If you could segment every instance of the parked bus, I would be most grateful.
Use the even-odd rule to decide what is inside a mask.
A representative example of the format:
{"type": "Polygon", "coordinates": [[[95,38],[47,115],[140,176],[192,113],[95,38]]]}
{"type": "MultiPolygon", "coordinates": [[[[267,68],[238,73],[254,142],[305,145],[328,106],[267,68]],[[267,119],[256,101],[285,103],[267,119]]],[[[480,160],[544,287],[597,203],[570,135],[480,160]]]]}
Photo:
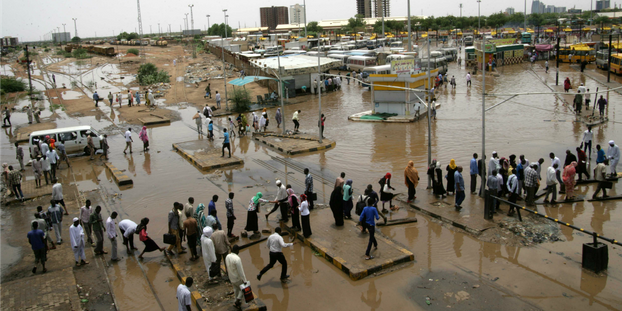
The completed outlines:
{"type": "Polygon", "coordinates": [[[596,53],[596,63],[597,67],[601,69],[606,70],[608,69],[608,59],[609,51],[607,50],[601,50],[596,53]]]}
{"type": "Polygon", "coordinates": [[[473,36],[465,36],[463,40],[465,46],[472,46],[474,41],[473,38],[473,36]]]}
{"type": "Polygon", "coordinates": [[[523,32],[521,35],[521,43],[526,44],[531,44],[532,36],[532,34],[528,32],[523,32]]]}
{"type": "MultiPolygon", "coordinates": [[[[443,74],[444,76],[447,72],[447,61],[443,58],[434,58],[430,59],[430,70],[439,69],[439,73],[443,74]]],[[[426,58],[427,59],[422,59],[420,60],[421,66],[421,70],[423,71],[427,71],[428,59],[426,58]]]]}
{"type": "Polygon", "coordinates": [[[350,56],[351,55],[343,54],[335,54],[329,53],[327,56],[328,58],[335,59],[340,61],[340,65],[339,70],[348,70],[347,63],[348,65],[347,61],[350,56]]]}
{"type": "Polygon", "coordinates": [[[458,50],[455,48],[442,48],[441,50],[444,54],[445,59],[448,61],[453,61],[457,60],[458,50]]]}
{"type": "Polygon", "coordinates": [[[377,64],[377,59],[376,57],[364,56],[352,56],[348,58],[347,62],[348,70],[361,70],[366,67],[376,66],[377,64]]]}
{"type": "Polygon", "coordinates": [[[610,71],[618,75],[622,73],[622,53],[611,54],[611,62],[610,71]]]}
{"type": "Polygon", "coordinates": [[[558,56],[560,61],[563,62],[581,63],[582,61],[591,62],[595,62],[596,58],[596,53],[595,49],[585,44],[577,44],[573,45],[568,45],[560,47],[558,56]],[[572,55],[572,60],[570,59],[570,55],[572,55]]]}

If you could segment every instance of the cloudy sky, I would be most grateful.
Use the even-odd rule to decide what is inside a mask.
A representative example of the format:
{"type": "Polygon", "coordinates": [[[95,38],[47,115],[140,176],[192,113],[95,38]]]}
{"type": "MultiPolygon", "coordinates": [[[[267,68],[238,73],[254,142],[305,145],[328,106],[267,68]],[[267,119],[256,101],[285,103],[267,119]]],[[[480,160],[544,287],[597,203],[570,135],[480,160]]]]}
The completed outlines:
{"type": "MultiPolygon", "coordinates": [[[[58,27],[63,31],[63,23],[73,37],[74,33],[73,18],[77,18],[78,36],[86,37],[118,34],[121,30],[130,32],[137,29],[137,10],[136,1],[130,0],[1,0],[2,4],[1,9],[2,19],[1,36],[17,36],[22,41],[38,40],[58,27]]],[[[229,23],[233,28],[242,27],[253,27],[260,24],[259,6],[289,6],[303,1],[295,0],[282,0],[264,1],[250,0],[204,1],[141,0],[141,7],[144,33],[150,33],[150,28],[157,34],[159,22],[163,31],[171,25],[172,29],[178,31],[184,22],[185,13],[190,13],[189,4],[193,4],[194,22],[195,28],[204,29],[207,24],[206,15],[210,15],[210,24],[224,22],[223,9],[228,9],[229,23]]],[[[477,0],[447,0],[419,1],[411,0],[411,15],[460,15],[459,4],[463,3],[462,16],[477,15],[477,0]]],[[[307,21],[350,18],[356,14],[356,0],[307,0],[307,21]]],[[[504,10],[508,7],[513,7],[518,11],[523,11],[524,5],[523,1],[501,0],[482,0],[481,5],[481,14],[486,15],[504,10]]],[[[585,9],[590,9],[590,0],[544,0],[544,4],[585,9]]],[[[407,16],[407,0],[391,0],[391,16],[407,16]]],[[[527,11],[531,9],[531,0],[527,0],[527,11]]]]}

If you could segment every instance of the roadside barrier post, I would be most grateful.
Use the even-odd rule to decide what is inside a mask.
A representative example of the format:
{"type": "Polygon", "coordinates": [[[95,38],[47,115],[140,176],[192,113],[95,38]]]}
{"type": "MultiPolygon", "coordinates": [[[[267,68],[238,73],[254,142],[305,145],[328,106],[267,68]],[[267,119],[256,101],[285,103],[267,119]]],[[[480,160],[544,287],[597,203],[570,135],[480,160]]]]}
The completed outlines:
{"type": "Polygon", "coordinates": [[[593,243],[583,243],[582,263],[582,267],[586,269],[590,270],[596,273],[607,269],[608,265],[608,246],[603,243],[598,243],[597,238],[597,233],[593,232],[593,243]]]}
{"type": "Polygon", "coordinates": [[[489,190],[485,190],[484,193],[485,204],[484,215],[484,219],[488,220],[492,220],[493,216],[492,215],[492,210],[493,212],[495,207],[493,203],[493,199],[491,196],[489,192],[489,190]]]}

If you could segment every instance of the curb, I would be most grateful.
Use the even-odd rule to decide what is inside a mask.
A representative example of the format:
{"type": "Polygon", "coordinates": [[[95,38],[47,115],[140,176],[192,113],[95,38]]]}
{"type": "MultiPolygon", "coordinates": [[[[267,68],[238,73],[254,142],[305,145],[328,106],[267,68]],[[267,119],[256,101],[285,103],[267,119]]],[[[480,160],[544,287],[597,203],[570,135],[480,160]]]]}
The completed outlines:
{"type": "Polygon", "coordinates": [[[296,136],[298,135],[287,135],[271,133],[265,133],[253,132],[252,134],[253,138],[255,136],[264,136],[264,137],[268,136],[285,138],[294,139],[304,140],[313,141],[319,141],[319,140],[315,138],[296,136]]]}
{"type": "Polygon", "coordinates": [[[228,166],[239,165],[244,164],[244,160],[241,159],[237,161],[223,164],[212,165],[206,166],[208,165],[203,165],[193,156],[184,151],[175,143],[172,144],[173,149],[183,157],[189,161],[195,166],[199,168],[199,169],[203,171],[207,171],[213,169],[215,169],[228,166]]]}
{"type": "MultiPolygon", "coordinates": [[[[201,295],[197,290],[193,290],[191,293],[192,300],[196,307],[201,311],[205,310],[206,311],[210,310],[206,300],[201,295]]],[[[165,255],[172,267],[175,273],[182,284],[185,284],[188,276],[186,274],[179,266],[179,265],[174,263],[168,254],[165,255]]]]}
{"type": "Polygon", "coordinates": [[[400,247],[391,241],[378,234],[375,238],[382,240],[386,243],[398,249],[407,256],[394,260],[389,260],[377,266],[357,272],[350,271],[345,260],[339,257],[334,257],[326,253],[327,251],[325,248],[315,245],[301,234],[286,225],[281,223],[281,227],[286,230],[296,238],[312,249],[317,252],[328,261],[345,273],[354,281],[362,279],[370,275],[393,266],[410,261],[414,261],[414,254],[408,250],[402,247],[400,247]]]}
{"type": "MultiPolygon", "coordinates": [[[[206,299],[200,294],[198,290],[192,290],[191,293],[192,300],[195,305],[199,311],[209,311],[210,308],[206,299]]],[[[255,299],[247,304],[247,306],[241,310],[248,311],[266,311],[267,309],[266,305],[253,293],[255,299]]],[[[185,284],[187,277],[186,273],[181,269],[179,265],[174,263],[170,256],[167,254],[165,255],[172,267],[175,273],[182,284],[185,284]]]]}
{"type": "Polygon", "coordinates": [[[110,171],[113,175],[113,178],[115,181],[119,186],[128,185],[133,185],[133,180],[130,178],[125,174],[119,170],[113,165],[108,162],[104,162],[105,165],[110,171]]]}
{"type": "Polygon", "coordinates": [[[412,204],[408,204],[410,207],[422,213],[450,224],[456,227],[466,231],[473,234],[478,235],[483,231],[478,230],[471,228],[447,218],[437,214],[421,208],[411,203],[412,204]]]}
{"type": "MultiPolygon", "coordinates": [[[[304,149],[300,150],[301,149],[287,151],[282,148],[276,146],[264,140],[262,140],[257,137],[253,137],[253,139],[267,145],[284,153],[291,155],[301,154],[304,153],[318,151],[328,149],[336,146],[336,142],[323,146],[308,149],[304,149]]],[[[285,136],[280,136],[283,137],[285,136]]]]}

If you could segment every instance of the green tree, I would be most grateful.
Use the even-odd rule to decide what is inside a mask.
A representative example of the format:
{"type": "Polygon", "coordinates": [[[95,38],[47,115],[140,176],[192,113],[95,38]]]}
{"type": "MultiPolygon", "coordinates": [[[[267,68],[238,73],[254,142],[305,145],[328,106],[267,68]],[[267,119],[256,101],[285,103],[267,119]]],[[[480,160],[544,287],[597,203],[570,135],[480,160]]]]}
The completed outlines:
{"type": "Polygon", "coordinates": [[[307,31],[310,32],[322,33],[323,32],[323,28],[317,24],[319,23],[315,21],[314,21],[307,23],[307,31]]]}
{"type": "Polygon", "coordinates": [[[80,37],[75,36],[75,38],[74,36],[71,40],[72,43],[79,43],[81,41],[80,37]]]}
{"type": "Polygon", "coordinates": [[[140,66],[138,72],[137,79],[140,85],[148,85],[161,82],[166,83],[170,81],[168,72],[163,70],[159,71],[155,65],[151,63],[147,63],[140,66]]]}
{"type": "Polygon", "coordinates": [[[363,15],[358,14],[354,17],[349,19],[348,22],[347,28],[351,31],[356,33],[357,32],[364,31],[366,24],[365,20],[363,15]]]}
{"type": "Polygon", "coordinates": [[[213,24],[208,30],[208,35],[224,37],[223,38],[230,36],[231,36],[233,31],[231,27],[222,23],[220,24],[213,24]],[[225,34],[225,28],[226,30],[226,37],[225,34]]]}
{"type": "Polygon", "coordinates": [[[233,103],[232,110],[238,113],[242,113],[247,111],[250,109],[251,101],[251,96],[249,91],[244,88],[238,87],[239,88],[234,88],[233,95],[230,99],[233,103]]]}
{"type": "Polygon", "coordinates": [[[541,15],[541,14],[534,13],[534,14],[529,15],[528,20],[529,24],[536,28],[536,33],[539,33],[539,30],[543,22],[543,18],[541,15]]]}
{"type": "Polygon", "coordinates": [[[497,13],[490,15],[486,20],[486,24],[496,30],[504,25],[508,22],[508,19],[505,14],[501,13],[497,13]]]}
{"type": "Polygon", "coordinates": [[[516,13],[509,16],[508,21],[509,25],[513,27],[520,26],[522,27],[524,23],[524,14],[522,13],[516,13]]]}
{"type": "Polygon", "coordinates": [[[119,40],[119,41],[123,39],[130,41],[131,40],[138,39],[139,37],[137,33],[133,32],[131,33],[123,32],[118,35],[117,36],[117,40],[119,40]]]}
{"type": "Polygon", "coordinates": [[[1,92],[2,94],[14,92],[20,92],[25,90],[26,88],[26,83],[20,79],[20,80],[17,79],[13,77],[3,77],[0,81],[0,86],[1,92]]]}

